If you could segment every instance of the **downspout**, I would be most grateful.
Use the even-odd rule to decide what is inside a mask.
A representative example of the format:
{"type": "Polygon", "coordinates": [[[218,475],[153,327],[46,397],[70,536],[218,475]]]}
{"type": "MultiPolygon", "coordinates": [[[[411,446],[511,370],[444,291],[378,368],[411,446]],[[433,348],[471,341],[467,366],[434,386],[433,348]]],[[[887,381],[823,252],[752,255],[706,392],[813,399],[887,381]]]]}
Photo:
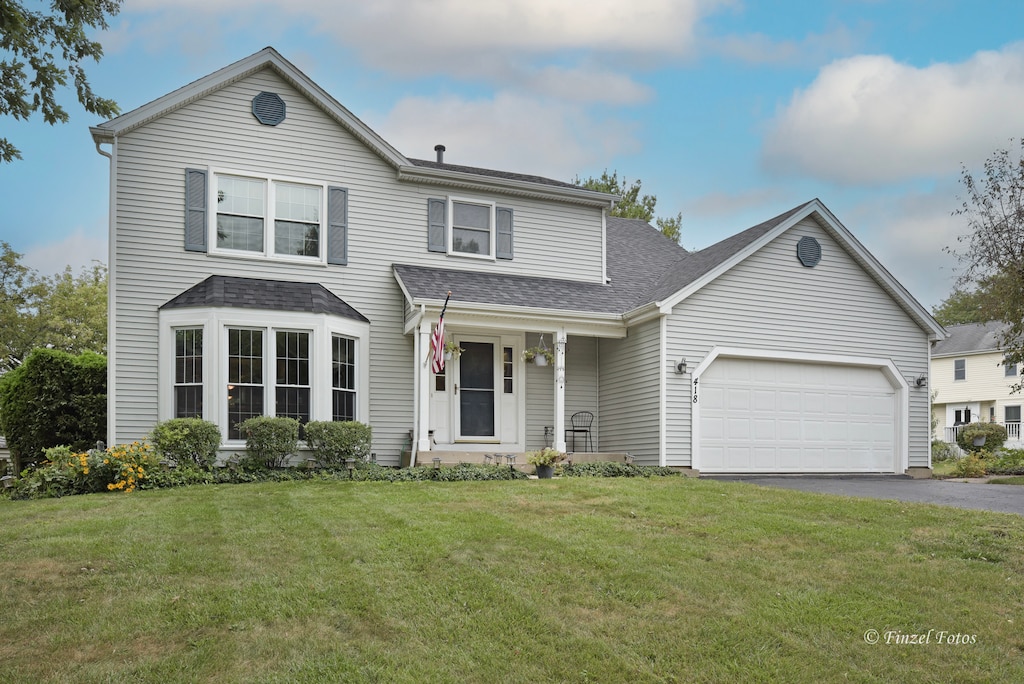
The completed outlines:
{"type": "Polygon", "coordinates": [[[116,265],[114,260],[116,240],[116,201],[117,171],[116,162],[117,142],[116,135],[111,142],[111,152],[104,151],[100,146],[102,142],[95,140],[96,151],[109,160],[108,219],[108,284],[107,307],[108,327],[107,336],[107,409],[106,444],[111,445],[116,443],[116,347],[115,342],[116,316],[114,304],[116,289],[116,265]]]}

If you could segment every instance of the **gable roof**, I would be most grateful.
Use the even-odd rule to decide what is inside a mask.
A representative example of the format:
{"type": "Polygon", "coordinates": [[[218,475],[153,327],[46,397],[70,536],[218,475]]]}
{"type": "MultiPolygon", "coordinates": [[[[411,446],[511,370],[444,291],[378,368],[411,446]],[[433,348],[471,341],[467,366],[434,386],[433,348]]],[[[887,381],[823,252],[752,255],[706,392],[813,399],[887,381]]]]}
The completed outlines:
{"type": "Polygon", "coordinates": [[[90,129],[95,144],[112,143],[117,136],[130,132],[158,118],[264,69],[271,69],[397,171],[398,179],[501,192],[515,195],[555,199],[580,204],[611,207],[618,198],[614,195],[582,188],[573,184],[526,174],[514,174],[471,167],[409,159],[405,157],[273,48],[268,47],[140,107],[90,129]]]}
{"type": "Polygon", "coordinates": [[[159,309],[211,307],[239,308],[329,314],[369,323],[366,317],[318,283],[295,282],[213,275],[163,304],[159,309]]]}
{"type": "Polygon", "coordinates": [[[999,340],[1002,332],[1006,330],[1006,324],[1001,321],[991,321],[983,323],[976,323],[947,326],[949,337],[934,344],[932,351],[932,358],[945,356],[991,352],[997,352],[1000,348],[999,340]]]}

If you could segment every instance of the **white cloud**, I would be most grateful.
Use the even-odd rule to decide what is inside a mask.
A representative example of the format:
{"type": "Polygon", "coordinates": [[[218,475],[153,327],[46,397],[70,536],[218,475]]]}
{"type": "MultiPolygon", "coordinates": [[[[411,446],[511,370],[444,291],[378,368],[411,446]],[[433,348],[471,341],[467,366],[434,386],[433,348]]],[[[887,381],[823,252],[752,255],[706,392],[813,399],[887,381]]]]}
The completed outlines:
{"type": "Polygon", "coordinates": [[[897,62],[888,56],[859,56],[834,62],[821,70],[813,84],[796,93],[771,124],[762,149],[763,164],[771,171],[803,174],[842,184],[881,184],[914,177],[939,177],[956,171],[961,163],[975,165],[1020,132],[1019,113],[1024,107],[1024,44],[1017,43],[997,52],[980,52],[959,64],[942,63],[920,68],[897,62]]]}
{"type": "Polygon", "coordinates": [[[77,274],[82,268],[91,266],[94,261],[108,264],[108,244],[106,236],[106,226],[87,232],[81,226],[57,241],[36,244],[26,249],[22,260],[23,264],[45,275],[50,275],[64,271],[65,266],[71,266],[73,272],[77,274]]]}
{"type": "Polygon", "coordinates": [[[601,162],[619,154],[627,154],[640,149],[630,124],[614,119],[595,120],[580,107],[564,103],[545,101],[506,92],[487,99],[468,100],[458,96],[449,96],[436,99],[417,97],[403,98],[374,128],[400,151],[410,157],[434,159],[433,146],[439,143],[447,146],[445,161],[454,164],[473,165],[541,175],[569,182],[581,168],[601,162]]]}

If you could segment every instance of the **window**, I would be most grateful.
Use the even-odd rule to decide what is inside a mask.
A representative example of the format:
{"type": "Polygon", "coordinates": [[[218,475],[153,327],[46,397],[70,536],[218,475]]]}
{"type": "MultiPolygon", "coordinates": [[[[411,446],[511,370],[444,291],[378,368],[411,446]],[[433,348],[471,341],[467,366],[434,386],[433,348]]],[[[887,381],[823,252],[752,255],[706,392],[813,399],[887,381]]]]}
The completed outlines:
{"type": "Polygon", "coordinates": [[[451,233],[451,252],[461,254],[467,254],[493,257],[493,249],[492,234],[493,228],[494,206],[489,204],[481,204],[453,200],[451,214],[452,218],[451,233]]]}
{"type": "Polygon", "coordinates": [[[1003,363],[1004,369],[1004,373],[1005,377],[1016,377],[1018,373],[1016,364],[1008,362],[1005,358],[1003,363]]]}
{"type": "Polygon", "coordinates": [[[280,257],[322,259],[322,247],[324,186],[280,181],[269,178],[254,178],[215,173],[216,200],[215,243],[217,249],[232,252],[267,254],[280,257]],[[266,219],[268,215],[273,219],[269,223],[266,219]]]}
{"type": "Polygon", "coordinates": [[[954,425],[959,425],[971,422],[971,413],[970,409],[966,408],[962,410],[955,410],[954,425]]]}
{"type": "Polygon", "coordinates": [[[309,332],[276,331],[276,372],[275,415],[279,417],[288,417],[297,419],[302,427],[310,420],[310,367],[309,332]]]}
{"type": "Polygon", "coordinates": [[[203,418],[203,329],[199,328],[175,329],[175,345],[174,418],[203,418]]]}
{"type": "Polygon", "coordinates": [[[440,372],[435,374],[435,392],[444,392],[446,388],[446,374],[447,364],[444,369],[443,367],[440,372]]]}
{"type": "Polygon", "coordinates": [[[238,425],[249,418],[264,414],[263,331],[248,329],[228,329],[228,378],[227,395],[228,439],[243,439],[238,425]]]}
{"type": "Polygon", "coordinates": [[[1021,423],[1021,405],[1015,406],[1004,406],[1004,422],[1009,423],[1021,423]]]}
{"type": "Polygon", "coordinates": [[[513,393],[513,349],[510,347],[503,347],[503,393],[508,394],[513,393]]]}
{"type": "Polygon", "coordinates": [[[966,380],[966,359],[955,359],[954,362],[954,380],[966,380]]]}
{"type": "Polygon", "coordinates": [[[355,340],[337,335],[332,335],[332,421],[351,421],[356,419],[355,346],[355,340]]]}

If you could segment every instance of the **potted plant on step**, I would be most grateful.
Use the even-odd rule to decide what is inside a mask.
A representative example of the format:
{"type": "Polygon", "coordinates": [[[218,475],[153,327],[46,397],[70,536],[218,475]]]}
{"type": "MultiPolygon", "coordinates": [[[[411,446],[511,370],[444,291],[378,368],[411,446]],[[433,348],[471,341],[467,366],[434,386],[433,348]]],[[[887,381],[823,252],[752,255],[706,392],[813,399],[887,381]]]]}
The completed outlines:
{"type": "Polygon", "coordinates": [[[566,454],[551,447],[547,447],[539,451],[529,453],[527,458],[528,463],[534,465],[538,479],[549,479],[553,477],[554,469],[555,464],[566,459],[566,454]]]}

